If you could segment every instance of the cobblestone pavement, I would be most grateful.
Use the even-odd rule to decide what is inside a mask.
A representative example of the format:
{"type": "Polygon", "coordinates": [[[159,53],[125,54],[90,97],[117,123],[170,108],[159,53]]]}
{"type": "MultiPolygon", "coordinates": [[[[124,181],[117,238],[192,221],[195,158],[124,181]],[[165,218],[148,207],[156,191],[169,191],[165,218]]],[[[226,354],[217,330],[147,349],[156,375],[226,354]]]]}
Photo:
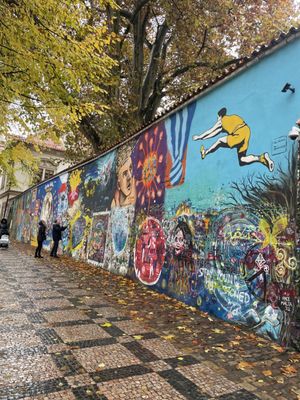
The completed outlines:
{"type": "Polygon", "coordinates": [[[297,399],[300,392],[298,369],[299,353],[287,352],[261,338],[255,340],[248,333],[195,311],[128,280],[65,258],[55,261],[47,257],[42,260],[33,259],[30,246],[18,245],[0,253],[0,399],[70,400],[77,399],[127,400],[208,399],[232,400],[271,399],[297,399]],[[229,345],[232,341],[241,344],[238,349],[229,345]],[[261,377],[259,371],[265,372],[261,377]]]}

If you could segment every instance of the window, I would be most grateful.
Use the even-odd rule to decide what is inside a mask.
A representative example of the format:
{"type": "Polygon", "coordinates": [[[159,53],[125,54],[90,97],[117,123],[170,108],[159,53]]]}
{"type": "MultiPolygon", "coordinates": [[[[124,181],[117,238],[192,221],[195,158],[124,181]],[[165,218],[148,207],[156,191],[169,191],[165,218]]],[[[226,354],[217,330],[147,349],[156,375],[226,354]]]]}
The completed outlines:
{"type": "Polygon", "coordinates": [[[43,175],[44,168],[43,170],[43,168],[39,168],[39,169],[36,174],[33,178],[33,183],[36,184],[42,181],[43,175]]]}
{"type": "Polygon", "coordinates": [[[54,175],[54,171],[49,169],[45,169],[44,172],[44,180],[48,179],[54,175]]]}
{"type": "Polygon", "coordinates": [[[36,184],[40,182],[50,178],[54,175],[54,171],[50,169],[44,168],[46,167],[40,167],[38,171],[33,179],[33,183],[36,184]]]}

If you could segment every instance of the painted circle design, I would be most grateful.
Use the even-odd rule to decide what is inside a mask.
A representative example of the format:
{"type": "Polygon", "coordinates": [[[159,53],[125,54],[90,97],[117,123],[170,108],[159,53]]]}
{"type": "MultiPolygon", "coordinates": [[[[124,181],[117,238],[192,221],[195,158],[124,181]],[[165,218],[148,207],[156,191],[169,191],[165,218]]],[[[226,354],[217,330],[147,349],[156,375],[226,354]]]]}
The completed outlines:
{"type": "Polygon", "coordinates": [[[143,164],[142,177],[145,186],[150,186],[156,175],[157,171],[157,157],[156,153],[153,152],[148,155],[143,164]]]}
{"type": "Polygon", "coordinates": [[[157,220],[149,216],[142,224],[136,241],[135,250],[135,272],[138,279],[143,283],[148,285],[152,285],[156,284],[160,277],[165,258],[166,250],[165,236],[158,220],[157,220]]]}

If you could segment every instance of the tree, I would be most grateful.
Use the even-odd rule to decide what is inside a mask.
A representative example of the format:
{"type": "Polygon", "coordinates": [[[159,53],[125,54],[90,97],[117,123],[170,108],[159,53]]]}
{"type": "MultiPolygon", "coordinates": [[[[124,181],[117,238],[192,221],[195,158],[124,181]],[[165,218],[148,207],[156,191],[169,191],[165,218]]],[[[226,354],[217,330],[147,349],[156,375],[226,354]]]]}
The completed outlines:
{"type": "Polygon", "coordinates": [[[299,11],[291,0],[115,0],[51,0],[0,0],[1,23],[0,46],[0,126],[9,126],[12,120],[32,130],[63,136],[70,155],[77,159],[96,153],[151,121],[162,107],[168,106],[185,94],[220,74],[224,69],[250,54],[259,44],[267,42],[278,35],[279,30],[286,30],[299,19],[299,11]]]}
{"type": "MultiPolygon", "coordinates": [[[[92,116],[86,121],[98,135],[102,148],[114,138],[122,138],[153,119],[161,107],[171,104],[185,94],[199,87],[206,81],[215,77],[231,65],[235,64],[245,56],[249,55],[259,44],[266,43],[278,35],[280,31],[288,30],[293,23],[299,19],[299,11],[291,0],[247,0],[178,0],[118,0],[118,8],[107,7],[105,14],[94,6],[94,20],[106,18],[111,33],[115,33],[121,39],[113,45],[111,56],[119,63],[113,70],[117,85],[109,88],[107,96],[110,107],[104,116],[92,116]]],[[[86,135],[96,150],[98,144],[92,136],[86,135]]]]}
{"type": "MultiPolygon", "coordinates": [[[[0,0],[0,134],[6,135],[17,126],[29,132],[38,132],[42,136],[57,138],[71,131],[78,130],[78,126],[85,126],[85,120],[91,113],[102,114],[107,108],[105,92],[111,83],[111,70],[116,63],[108,53],[108,49],[117,39],[113,32],[109,32],[105,21],[100,19],[94,24],[91,4],[104,12],[105,7],[115,8],[114,0],[93,0],[89,3],[83,0],[0,0]]],[[[11,146],[8,142],[7,151],[0,153],[0,168],[7,170],[12,161],[9,157],[14,157],[14,152],[10,152],[11,146]]]]}

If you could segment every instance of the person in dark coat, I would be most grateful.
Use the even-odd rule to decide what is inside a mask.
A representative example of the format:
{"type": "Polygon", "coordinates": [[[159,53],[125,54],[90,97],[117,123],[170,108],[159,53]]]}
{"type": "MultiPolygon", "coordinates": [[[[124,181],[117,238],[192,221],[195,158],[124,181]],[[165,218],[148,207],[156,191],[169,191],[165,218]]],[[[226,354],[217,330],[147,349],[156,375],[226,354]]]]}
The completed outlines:
{"type": "Polygon", "coordinates": [[[53,246],[50,255],[52,257],[58,258],[57,253],[59,242],[62,238],[62,231],[63,231],[68,227],[65,227],[61,226],[57,219],[56,221],[55,219],[52,230],[53,240],[53,246]]]}
{"type": "Polygon", "coordinates": [[[9,235],[8,227],[8,223],[6,218],[4,218],[1,220],[0,227],[0,237],[1,239],[2,235],[9,235]]]}
{"type": "Polygon", "coordinates": [[[38,247],[36,248],[35,255],[36,258],[44,258],[41,256],[41,252],[43,245],[43,241],[46,240],[46,225],[42,219],[39,223],[38,235],[37,236],[38,247]]]}

